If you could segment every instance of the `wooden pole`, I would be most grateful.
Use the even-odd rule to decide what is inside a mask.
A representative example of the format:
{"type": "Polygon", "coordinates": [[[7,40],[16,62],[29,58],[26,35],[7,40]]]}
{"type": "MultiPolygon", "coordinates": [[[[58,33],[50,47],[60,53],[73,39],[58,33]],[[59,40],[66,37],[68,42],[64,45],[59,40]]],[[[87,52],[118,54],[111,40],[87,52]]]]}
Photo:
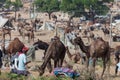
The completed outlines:
{"type": "Polygon", "coordinates": [[[110,11],[110,33],[109,44],[111,48],[112,45],[112,11],[110,11]]]}

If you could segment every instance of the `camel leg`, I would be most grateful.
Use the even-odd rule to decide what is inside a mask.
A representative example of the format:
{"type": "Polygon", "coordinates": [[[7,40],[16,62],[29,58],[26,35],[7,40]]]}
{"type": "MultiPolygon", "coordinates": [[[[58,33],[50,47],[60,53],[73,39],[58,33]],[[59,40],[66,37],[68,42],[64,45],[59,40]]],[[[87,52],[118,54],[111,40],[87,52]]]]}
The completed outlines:
{"type": "Polygon", "coordinates": [[[54,62],[54,68],[56,68],[58,64],[57,62],[59,61],[55,59],[54,62]]]}
{"type": "Polygon", "coordinates": [[[32,36],[33,41],[34,43],[34,32],[32,36]]]}
{"type": "Polygon", "coordinates": [[[30,43],[30,34],[28,34],[28,43],[30,43]]]}
{"type": "Polygon", "coordinates": [[[64,60],[65,54],[66,51],[61,52],[64,53],[64,55],[63,53],[59,59],[59,63],[58,61],[59,66],[57,67],[62,67],[63,62],[64,60]]]}
{"type": "Polygon", "coordinates": [[[22,37],[24,42],[25,40],[25,36],[23,32],[22,37]]]}
{"type": "Polygon", "coordinates": [[[57,67],[62,67],[63,61],[65,59],[59,59],[59,66],[57,67]]]}
{"type": "Polygon", "coordinates": [[[11,41],[11,33],[9,33],[9,37],[10,37],[9,41],[11,41]]]}
{"type": "Polygon", "coordinates": [[[50,59],[47,64],[47,67],[50,73],[52,72],[52,68],[51,61],[50,59]]]}
{"type": "Polygon", "coordinates": [[[88,44],[90,41],[89,36],[88,38],[88,44]]]}
{"type": "Polygon", "coordinates": [[[92,71],[91,69],[92,74],[93,78],[95,74],[95,66],[96,58],[93,58],[92,71]]]}
{"type": "Polygon", "coordinates": [[[102,78],[104,73],[104,72],[106,68],[106,59],[104,58],[102,58],[103,62],[103,70],[101,76],[102,78]]]}
{"type": "Polygon", "coordinates": [[[59,65],[60,59],[58,59],[57,62],[57,67],[60,67],[60,63],[59,65]]]}
{"type": "Polygon", "coordinates": [[[88,57],[87,59],[86,57],[86,69],[88,72],[89,61],[88,57]]]}

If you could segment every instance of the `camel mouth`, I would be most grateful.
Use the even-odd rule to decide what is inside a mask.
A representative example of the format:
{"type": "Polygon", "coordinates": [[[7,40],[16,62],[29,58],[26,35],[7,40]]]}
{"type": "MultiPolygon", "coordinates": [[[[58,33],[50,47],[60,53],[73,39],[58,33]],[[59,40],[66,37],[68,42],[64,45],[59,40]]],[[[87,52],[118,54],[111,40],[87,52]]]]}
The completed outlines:
{"type": "Polygon", "coordinates": [[[39,76],[42,76],[44,73],[43,69],[40,68],[42,67],[38,67],[39,76]]]}
{"type": "Polygon", "coordinates": [[[37,50],[39,49],[38,44],[34,44],[32,45],[36,48],[34,49],[37,50]]]}
{"type": "Polygon", "coordinates": [[[73,41],[73,44],[76,45],[80,42],[78,41],[76,37],[73,41]]]}

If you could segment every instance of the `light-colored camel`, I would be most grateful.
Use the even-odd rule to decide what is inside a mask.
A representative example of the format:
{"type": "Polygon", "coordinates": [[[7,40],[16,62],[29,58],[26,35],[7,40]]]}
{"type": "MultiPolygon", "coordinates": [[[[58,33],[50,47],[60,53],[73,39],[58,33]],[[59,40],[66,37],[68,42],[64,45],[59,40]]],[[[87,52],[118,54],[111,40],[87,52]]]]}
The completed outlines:
{"type": "Polygon", "coordinates": [[[82,41],[81,37],[77,37],[74,41],[76,45],[77,43],[81,49],[85,54],[86,52],[87,60],[87,68],[89,65],[89,60],[92,60],[93,62],[93,66],[92,64],[93,68],[93,73],[95,70],[95,63],[97,59],[98,58],[102,58],[103,62],[103,71],[101,75],[101,77],[102,77],[106,68],[106,65],[107,63],[110,59],[110,55],[109,48],[110,50],[109,43],[105,41],[101,38],[99,38],[92,42],[90,46],[85,46],[83,41],[82,41]]]}

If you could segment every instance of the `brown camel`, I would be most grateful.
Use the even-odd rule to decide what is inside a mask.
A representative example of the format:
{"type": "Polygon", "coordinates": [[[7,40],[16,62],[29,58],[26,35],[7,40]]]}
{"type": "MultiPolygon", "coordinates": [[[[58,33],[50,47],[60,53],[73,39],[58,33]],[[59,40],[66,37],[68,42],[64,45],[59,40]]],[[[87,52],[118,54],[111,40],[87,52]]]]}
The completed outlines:
{"type": "Polygon", "coordinates": [[[15,54],[17,52],[22,51],[22,49],[24,46],[24,44],[18,39],[20,38],[14,38],[14,40],[10,42],[10,43],[7,49],[6,48],[7,53],[11,54],[15,54]]]}
{"type": "Polygon", "coordinates": [[[14,40],[10,42],[7,48],[5,48],[5,42],[3,42],[2,47],[1,45],[2,49],[3,52],[6,56],[7,57],[3,56],[3,59],[5,59],[5,63],[4,66],[6,66],[9,62],[8,58],[11,58],[12,54],[13,55],[17,52],[22,51],[22,49],[24,46],[24,44],[18,39],[20,38],[14,38],[14,40]]]}
{"type": "Polygon", "coordinates": [[[68,56],[68,58],[74,62],[75,63],[81,62],[80,61],[80,60],[82,57],[85,61],[85,56],[81,56],[80,53],[71,54],[67,46],[66,48],[66,52],[68,56]]]}
{"type": "Polygon", "coordinates": [[[39,30],[37,29],[42,25],[41,20],[36,18],[35,20],[31,20],[31,25],[33,28],[35,32],[39,30]]]}
{"type": "Polygon", "coordinates": [[[33,28],[29,27],[30,28],[25,29],[22,31],[23,37],[24,40],[26,35],[28,38],[28,43],[32,42],[30,41],[34,42],[34,32],[33,28]]]}
{"type": "Polygon", "coordinates": [[[2,38],[3,36],[2,40],[5,40],[5,36],[8,34],[10,38],[9,40],[11,40],[11,29],[2,29],[2,38]]]}
{"type": "Polygon", "coordinates": [[[32,41],[34,42],[34,32],[33,27],[26,27],[26,25],[30,26],[29,23],[19,22],[18,25],[18,30],[24,41],[26,35],[28,38],[28,43],[32,41]]]}
{"type": "Polygon", "coordinates": [[[39,72],[41,76],[43,74],[45,69],[48,63],[50,66],[49,67],[51,70],[49,72],[53,71],[52,70],[51,61],[52,58],[54,61],[54,68],[57,67],[61,67],[64,59],[66,50],[64,44],[59,40],[61,39],[55,38],[50,44],[47,50],[44,61],[40,68],[39,67],[39,72]]]}
{"type": "Polygon", "coordinates": [[[86,53],[87,59],[87,69],[89,64],[89,59],[93,61],[93,66],[92,64],[93,68],[92,66],[93,70],[94,73],[95,69],[95,63],[97,59],[98,58],[102,58],[103,62],[103,71],[101,75],[101,77],[102,77],[106,68],[106,64],[110,58],[109,48],[110,50],[108,42],[105,41],[101,38],[99,38],[92,42],[90,46],[85,46],[83,41],[82,41],[81,37],[76,37],[78,38],[74,39],[75,44],[78,44],[82,51],[86,53]]]}

